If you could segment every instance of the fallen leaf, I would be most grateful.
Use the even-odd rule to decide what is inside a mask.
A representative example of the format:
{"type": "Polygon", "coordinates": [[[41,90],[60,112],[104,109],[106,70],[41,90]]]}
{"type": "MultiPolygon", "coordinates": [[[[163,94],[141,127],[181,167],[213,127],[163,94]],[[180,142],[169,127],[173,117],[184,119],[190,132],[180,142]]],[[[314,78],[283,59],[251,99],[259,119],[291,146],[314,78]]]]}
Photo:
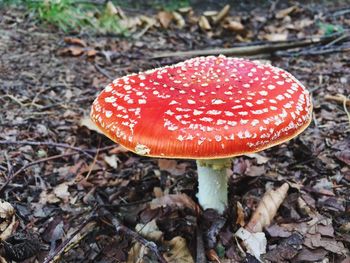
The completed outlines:
{"type": "Polygon", "coordinates": [[[188,208],[194,211],[195,212],[200,211],[200,209],[198,205],[187,195],[183,193],[181,194],[171,194],[163,196],[159,198],[156,198],[151,201],[150,206],[151,209],[155,209],[159,207],[168,206],[173,206],[181,208],[188,208]]]}
{"type": "Polygon", "coordinates": [[[282,186],[275,190],[271,190],[265,193],[260,202],[257,208],[254,212],[249,222],[246,226],[246,230],[247,229],[252,232],[261,232],[265,226],[269,226],[277,211],[280,206],[284,200],[287,194],[289,186],[286,182],[282,186]]]}
{"type": "Polygon", "coordinates": [[[58,54],[61,55],[66,55],[79,56],[83,54],[84,53],[84,49],[80,47],[75,46],[71,46],[71,47],[64,48],[60,50],[59,50],[58,54]]]}
{"type": "Polygon", "coordinates": [[[205,16],[201,16],[199,19],[198,23],[200,28],[205,31],[207,31],[211,29],[211,27],[208,20],[205,16]]]}
{"type": "Polygon", "coordinates": [[[104,161],[111,167],[115,169],[119,168],[118,167],[118,162],[120,162],[120,159],[115,155],[110,155],[112,156],[105,155],[104,157],[104,161]]]}
{"type": "Polygon", "coordinates": [[[279,225],[275,224],[272,225],[265,228],[265,229],[270,236],[273,237],[288,237],[292,235],[292,233],[285,228],[279,225]]]}
{"type": "Polygon", "coordinates": [[[243,242],[245,246],[248,253],[252,255],[256,258],[260,260],[261,255],[266,253],[266,251],[267,241],[264,233],[262,232],[252,233],[245,229],[245,228],[241,227],[235,234],[235,236],[239,237],[243,242]]]}
{"type": "Polygon", "coordinates": [[[0,199],[0,216],[1,220],[0,225],[0,240],[5,240],[10,236],[12,235],[15,230],[16,219],[15,216],[15,210],[11,204],[10,203],[0,199]]]}
{"type": "Polygon", "coordinates": [[[82,40],[77,38],[71,37],[65,37],[64,40],[65,43],[69,44],[78,45],[83,47],[87,47],[87,43],[86,45],[85,41],[82,40]]]}
{"type": "Polygon", "coordinates": [[[185,21],[183,17],[180,13],[174,11],[173,13],[172,11],[172,14],[174,18],[174,19],[176,22],[177,27],[181,29],[182,28],[185,26],[185,21]]]}
{"type": "Polygon", "coordinates": [[[249,166],[245,172],[246,175],[254,177],[259,176],[265,175],[266,171],[264,166],[260,166],[252,165],[250,166],[249,166]]]}
{"type": "Polygon", "coordinates": [[[178,164],[176,160],[166,159],[158,159],[158,165],[160,170],[163,171],[168,171],[170,174],[178,176],[178,175],[182,175],[184,174],[186,170],[187,164],[185,163],[178,164]]]}
{"type": "Polygon", "coordinates": [[[341,161],[348,165],[350,165],[350,150],[344,150],[340,152],[338,152],[334,155],[341,161]]]}
{"type": "Polygon", "coordinates": [[[244,210],[242,205],[238,200],[237,202],[237,215],[236,224],[237,224],[243,227],[245,225],[244,214],[244,210]]]}
{"type": "Polygon", "coordinates": [[[177,236],[168,242],[164,242],[166,247],[168,247],[168,252],[164,253],[164,257],[168,263],[194,263],[194,261],[188,248],[185,239],[179,236],[177,236]]]}
{"type": "Polygon", "coordinates": [[[97,52],[98,51],[94,49],[90,49],[86,51],[86,55],[89,57],[92,57],[96,56],[97,52]]]}
{"type": "Polygon", "coordinates": [[[298,233],[294,233],[294,234],[278,243],[277,247],[276,247],[265,254],[263,258],[266,260],[269,260],[269,262],[286,262],[292,260],[298,253],[298,252],[302,247],[303,239],[302,235],[298,233]]]}
{"type": "Polygon", "coordinates": [[[312,249],[303,248],[294,259],[293,261],[296,262],[318,262],[325,258],[328,252],[326,250],[322,249],[318,249],[310,250],[312,249]]]}
{"type": "Polygon", "coordinates": [[[168,27],[170,23],[174,17],[172,13],[170,12],[164,11],[160,11],[157,15],[158,19],[160,23],[163,28],[168,28],[168,27]]]}
{"type": "Polygon", "coordinates": [[[241,22],[232,20],[226,19],[224,24],[223,27],[234,32],[239,33],[243,32],[245,29],[244,25],[241,22]]]}
{"type": "Polygon", "coordinates": [[[163,232],[159,230],[158,225],[157,227],[156,221],[154,218],[153,220],[145,224],[137,224],[135,228],[136,231],[144,237],[150,240],[155,241],[161,241],[163,237],[163,232]]]}
{"type": "Polygon", "coordinates": [[[277,11],[279,12],[276,12],[275,16],[278,20],[279,19],[283,18],[290,14],[296,10],[297,10],[297,6],[292,6],[287,8],[277,11]]]}
{"type": "Polygon", "coordinates": [[[226,4],[228,5],[226,5],[221,9],[217,15],[213,17],[213,24],[216,25],[223,19],[228,15],[230,9],[230,5],[226,4]]]}
{"type": "Polygon", "coordinates": [[[68,184],[65,182],[56,186],[53,190],[54,194],[59,198],[65,201],[68,201],[70,194],[68,190],[68,184]]]}
{"type": "Polygon", "coordinates": [[[303,244],[312,249],[321,247],[327,250],[328,251],[341,255],[346,255],[349,251],[345,248],[343,243],[332,238],[323,237],[319,234],[318,233],[316,234],[307,234],[304,242],[305,243],[303,244]]]}
{"type": "Polygon", "coordinates": [[[264,156],[258,153],[249,153],[251,154],[246,154],[243,156],[247,156],[247,157],[256,159],[258,165],[259,163],[259,165],[267,163],[270,159],[270,158],[264,156]]]}
{"type": "Polygon", "coordinates": [[[288,32],[286,31],[282,33],[275,33],[265,34],[264,37],[266,40],[273,42],[276,41],[283,41],[287,40],[288,36],[288,32]]]}

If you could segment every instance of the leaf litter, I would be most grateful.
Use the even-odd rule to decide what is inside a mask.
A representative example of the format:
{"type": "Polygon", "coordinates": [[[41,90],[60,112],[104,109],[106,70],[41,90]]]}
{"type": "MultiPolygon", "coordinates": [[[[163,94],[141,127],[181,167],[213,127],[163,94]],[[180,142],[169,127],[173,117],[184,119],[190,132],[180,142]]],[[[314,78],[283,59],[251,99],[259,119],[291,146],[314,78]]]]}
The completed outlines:
{"type": "Polygon", "coordinates": [[[3,62],[0,66],[0,124],[0,141],[20,141],[51,142],[46,145],[1,145],[0,162],[1,184],[5,183],[9,176],[24,167],[1,192],[2,196],[17,212],[1,222],[4,250],[0,255],[5,259],[45,262],[52,255],[58,255],[66,262],[105,262],[154,262],[158,260],[157,255],[127,232],[117,235],[112,223],[100,209],[106,209],[119,220],[125,228],[134,231],[138,240],[142,237],[155,244],[158,252],[169,262],[196,262],[198,248],[197,233],[203,240],[206,256],[215,261],[236,260],[252,260],[250,254],[272,262],[314,262],[326,259],[341,263],[349,258],[349,193],[350,180],[349,157],[350,133],[348,117],[338,94],[349,97],[350,71],[347,51],[335,51],[349,47],[349,38],[339,39],[329,45],[301,48],[295,51],[278,51],[268,58],[272,64],[288,69],[311,90],[314,102],[314,120],[311,126],[297,139],[264,152],[235,158],[230,181],[230,205],[222,218],[213,211],[202,211],[196,201],[196,176],[195,163],[190,160],[153,160],[134,155],[100,135],[87,118],[90,106],[96,94],[114,78],[128,74],[176,62],[181,59],[169,57],[151,61],[152,54],[168,51],[183,51],[247,45],[263,41],[288,41],[309,36],[319,37],[348,29],[350,25],[349,13],[338,15],[342,8],[335,5],[314,7],[301,4],[289,6],[283,3],[249,12],[228,6],[204,11],[192,7],[170,11],[166,10],[133,14],[108,2],[109,14],[119,18],[132,35],[129,39],[99,35],[66,35],[54,28],[40,27],[20,9],[0,9],[0,53],[3,62]],[[260,217],[268,223],[258,230],[266,239],[266,243],[254,242],[260,249],[249,249],[236,241],[234,235],[240,227],[244,227],[257,209],[259,201],[269,189],[276,188],[287,181],[290,188],[271,218],[260,217]],[[81,229],[85,219],[92,217],[93,224],[81,229]],[[55,142],[67,144],[65,148],[59,147],[55,142]],[[40,158],[44,161],[28,167],[40,158]],[[330,58],[333,62],[331,68],[327,62],[330,58]],[[44,159],[56,155],[56,159],[44,159]]]}

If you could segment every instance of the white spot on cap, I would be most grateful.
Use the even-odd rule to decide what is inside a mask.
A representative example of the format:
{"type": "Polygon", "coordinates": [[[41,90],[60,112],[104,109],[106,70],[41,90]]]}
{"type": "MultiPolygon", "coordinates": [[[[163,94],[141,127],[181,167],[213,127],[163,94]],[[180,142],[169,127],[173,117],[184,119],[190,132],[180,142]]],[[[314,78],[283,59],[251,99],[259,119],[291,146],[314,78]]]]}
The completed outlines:
{"type": "Polygon", "coordinates": [[[174,100],[173,100],[168,104],[171,105],[178,104],[178,102],[174,100]]]}
{"type": "Polygon", "coordinates": [[[106,117],[109,118],[112,116],[112,111],[106,111],[105,114],[106,117]]]}
{"type": "Polygon", "coordinates": [[[222,111],[214,110],[211,110],[207,111],[207,114],[212,115],[218,115],[222,113],[222,111]]]}
{"type": "Polygon", "coordinates": [[[220,99],[214,99],[210,102],[214,105],[224,104],[226,102],[220,99]]]}
{"type": "Polygon", "coordinates": [[[268,94],[268,92],[264,90],[260,91],[259,90],[259,94],[263,96],[267,96],[268,94]]]}
{"type": "Polygon", "coordinates": [[[110,84],[106,86],[105,91],[105,92],[109,92],[113,90],[113,88],[111,84],[110,84]]]}
{"type": "Polygon", "coordinates": [[[114,103],[116,100],[116,98],[112,96],[111,97],[107,97],[103,100],[105,100],[105,102],[110,103],[114,103]]]}
{"type": "Polygon", "coordinates": [[[140,104],[146,104],[146,100],[144,99],[139,99],[138,102],[140,104]]]}
{"type": "Polygon", "coordinates": [[[193,115],[197,116],[198,115],[202,114],[203,112],[204,111],[200,111],[195,109],[193,112],[193,115]]]}
{"type": "Polygon", "coordinates": [[[255,125],[259,124],[259,120],[255,119],[251,122],[252,127],[253,126],[257,126],[255,125]]]}
{"type": "Polygon", "coordinates": [[[187,100],[188,104],[193,104],[197,103],[193,100],[189,99],[187,100]]]}

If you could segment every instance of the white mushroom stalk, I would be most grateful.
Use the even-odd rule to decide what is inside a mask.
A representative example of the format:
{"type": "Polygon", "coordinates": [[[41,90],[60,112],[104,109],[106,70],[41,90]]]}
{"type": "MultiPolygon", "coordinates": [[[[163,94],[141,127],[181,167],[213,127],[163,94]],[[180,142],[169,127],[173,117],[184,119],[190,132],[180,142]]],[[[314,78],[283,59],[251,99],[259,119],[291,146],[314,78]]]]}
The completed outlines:
{"type": "Polygon", "coordinates": [[[223,213],[227,206],[228,200],[228,187],[227,180],[228,182],[227,168],[229,168],[231,164],[231,159],[212,159],[210,160],[197,160],[198,178],[198,191],[197,196],[199,203],[203,209],[212,209],[217,210],[219,214],[223,214],[223,213]]]}

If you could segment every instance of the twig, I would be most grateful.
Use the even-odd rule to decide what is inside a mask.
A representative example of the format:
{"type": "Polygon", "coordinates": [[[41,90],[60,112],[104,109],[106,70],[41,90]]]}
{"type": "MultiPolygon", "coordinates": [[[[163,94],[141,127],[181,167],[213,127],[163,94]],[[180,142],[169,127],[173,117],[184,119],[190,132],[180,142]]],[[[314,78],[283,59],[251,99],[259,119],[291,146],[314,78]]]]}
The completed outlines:
{"type": "Polygon", "coordinates": [[[325,95],[325,97],[324,97],[326,100],[333,101],[344,104],[344,103],[348,106],[350,106],[350,99],[348,99],[343,95],[335,95],[337,96],[331,95],[325,95]]]}
{"type": "Polygon", "coordinates": [[[40,159],[36,161],[34,161],[23,166],[18,170],[14,173],[13,172],[9,172],[9,174],[5,182],[0,188],[0,193],[1,195],[3,191],[10,182],[18,175],[26,169],[32,166],[40,163],[45,162],[52,160],[69,156],[74,155],[79,153],[75,152],[73,153],[69,153],[51,156],[49,157],[40,159]]]}
{"type": "Polygon", "coordinates": [[[318,44],[328,43],[333,40],[339,38],[342,34],[337,33],[332,35],[324,37],[314,37],[302,39],[291,40],[279,42],[266,42],[262,44],[247,46],[242,46],[230,48],[223,48],[203,50],[184,51],[178,52],[168,52],[155,54],[152,58],[155,59],[159,58],[172,57],[192,56],[211,55],[217,55],[221,54],[226,55],[247,56],[251,56],[259,54],[270,53],[280,50],[284,50],[318,44]]]}
{"type": "Polygon", "coordinates": [[[163,256],[159,251],[157,246],[154,242],[148,241],[148,240],[144,238],[136,232],[135,232],[121,224],[121,222],[115,217],[111,215],[111,221],[117,233],[123,233],[132,238],[132,239],[137,241],[146,247],[155,254],[160,263],[167,263],[163,256]]]}
{"type": "MultiPolygon", "coordinates": [[[[148,248],[157,258],[159,262],[163,263],[167,263],[163,256],[159,251],[157,245],[153,242],[149,241],[136,232],[123,225],[117,217],[116,217],[110,212],[105,208],[101,207],[101,211],[105,214],[110,221],[114,227],[118,235],[119,234],[124,234],[127,236],[131,237],[131,239],[136,241],[148,248]]],[[[97,195],[96,197],[101,206],[103,205],[102,198],[97,195]]]]}
{"type": "Polygon", "coordinates": [[[343,97],[343,106],[345,112],[346,112],[348,119],[350,125],[350,113],[348,109],[347,108],[347,101],[348,101],[347,97],[344,96],[344,95],[340,95],[343,97]]]}
{"type": "Polygon", "coordinates": [[[94,65],[97,70],[103,75],[109,79],[112,80],[116,79],[112,77],[106,70],[102,68],[97,64],[95,63],[94,65]]]}
{"type": "MultiPolygon", "coordinates": [[[[25,141],[16,141],[0,140],[0,145],[23,145],[42,146],[47,146],[52,147],[65,148],[73,150],[84,154],[88,156],[89,158],[94,159],[94,158],[95,157],[88,153],[93,153],[93,154],[97,152],[97,149],[83,149],[69,145],[70,144],[59,143],[49,142],[45,142],[25,141]]],[[[107,150],[116,146],[108,146],[103,148],[99,149],[100,152],[104,150],[107,150]]]]}
{"type": "Polygon", "coordinates": [[[96,218],[96,215],[94,214],[96,210],[95,208],[90,215],[85,221],[81,223],[77,229],[59,246],[56,249],[51,255],[48,255],[48,257],[46,257],[43,263],[49,263],[57,261],[65,251],[75,236],[76,236],[92,221],[96,218]]]}

